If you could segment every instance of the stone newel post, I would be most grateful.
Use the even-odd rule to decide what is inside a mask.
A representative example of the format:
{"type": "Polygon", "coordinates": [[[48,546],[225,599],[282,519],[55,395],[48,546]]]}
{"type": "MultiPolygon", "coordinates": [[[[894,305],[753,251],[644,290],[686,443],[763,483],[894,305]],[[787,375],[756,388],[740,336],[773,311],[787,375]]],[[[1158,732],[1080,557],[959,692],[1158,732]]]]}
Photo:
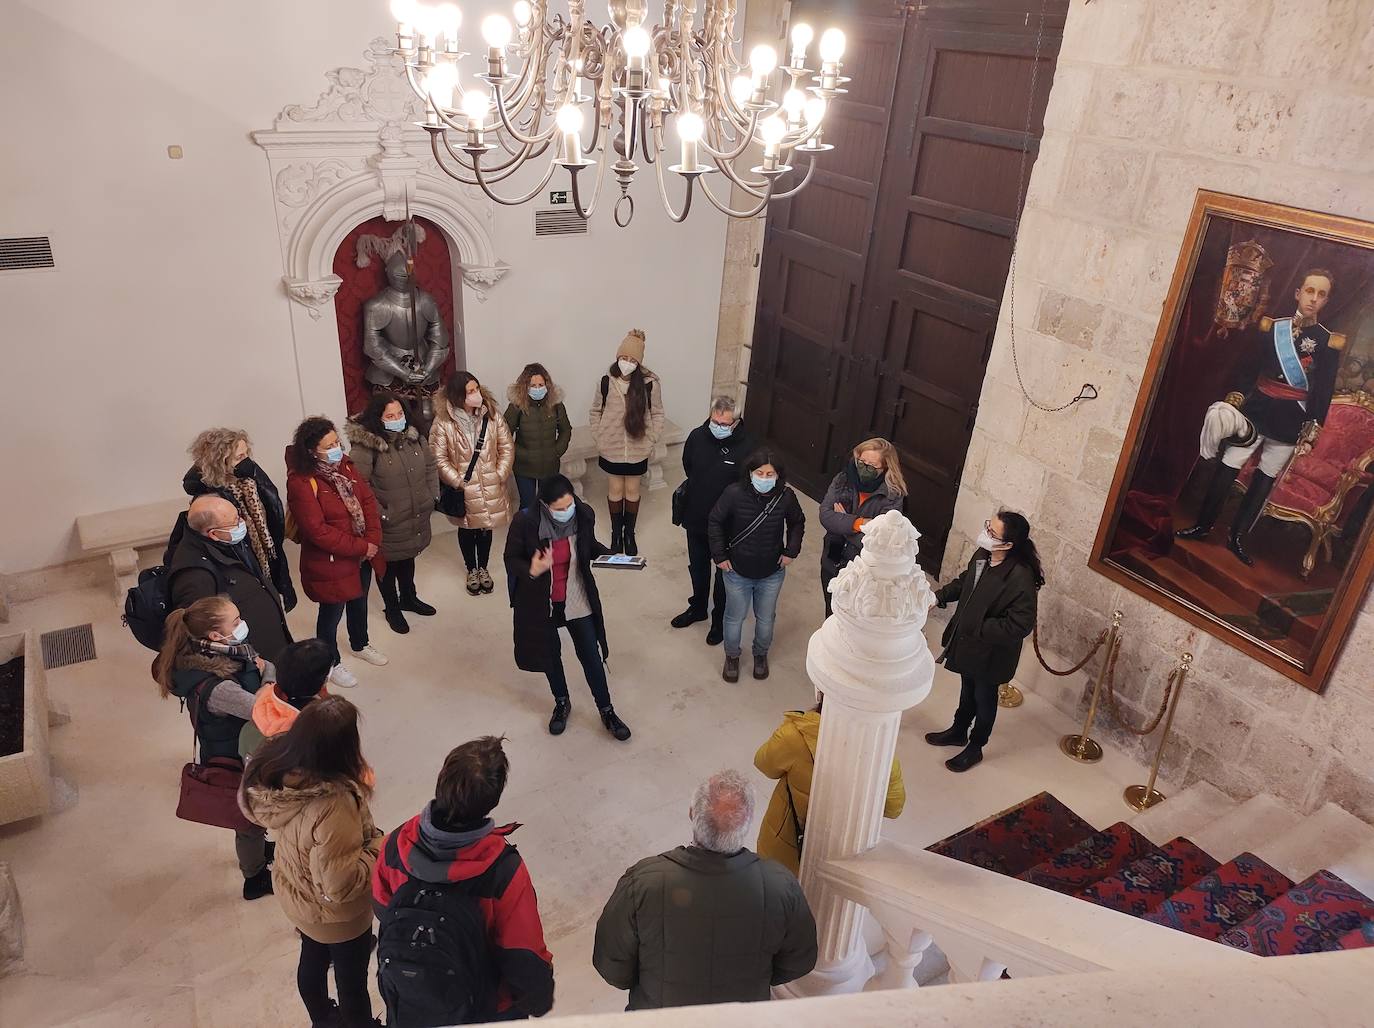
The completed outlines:
{"type": "Polygon", "coordinates": [[[859,855],[877,843],[901,714],[926,698],[933,684],[934,660],[922,632],[934,596],[916,560],[919,533],[900,513],[893,510],[865,524],[863,553],[843,570],[832,585],[834,615],[810,638],[806,670],[825,700],[801,865],[801,882],[818,924],[819,960],[813,973],[781,990],[794,996],[860,991],[872,975],[874,969],[862,934],[864,908],[833,893],[819,873],[827,861],[859,855]]]}

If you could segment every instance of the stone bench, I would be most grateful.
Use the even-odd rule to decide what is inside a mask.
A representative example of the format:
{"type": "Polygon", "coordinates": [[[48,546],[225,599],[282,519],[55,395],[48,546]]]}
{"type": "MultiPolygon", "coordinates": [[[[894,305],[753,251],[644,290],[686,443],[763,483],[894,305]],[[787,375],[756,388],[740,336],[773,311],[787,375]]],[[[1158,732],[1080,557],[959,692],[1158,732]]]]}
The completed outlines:
{"type": "Polygon", "coordinates": [[[105,554],[109,556],[114,576],[115,597],[121,604],[127,590],[137,584],[139,569],[138,550],[143,547],[165,546],[180,513],[186,509],[188,500],[183,497],[127,508],[78,516],[76,522],[78,541],[83,552],[88,555],[105,554]]]}
{"type": "MultiPolygon", "coordinates": [[[[597,448],[590,425],[574,426],[571,444],[562,459],[562,472],[572,483],[578,495],[583,495],[583,480],[588,468],[589,461],[595,464],[598,454],[597,448]]],[[[674,422],[665,418],[663,432],[649,459],[649,467],[645,477],[648,491],[653,491],[665,488],[666,484],[663,465],[668,455],[669,447],[682,444],[688,434],[674,422]]]]}

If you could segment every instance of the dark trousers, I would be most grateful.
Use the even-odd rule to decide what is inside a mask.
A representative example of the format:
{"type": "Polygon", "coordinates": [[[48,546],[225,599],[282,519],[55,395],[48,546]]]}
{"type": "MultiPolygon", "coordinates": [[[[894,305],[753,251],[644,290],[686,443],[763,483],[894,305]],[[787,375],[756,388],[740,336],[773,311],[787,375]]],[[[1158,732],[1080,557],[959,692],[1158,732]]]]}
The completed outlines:
{"type": "Polygon", "coordinates": [[[719,627],[723,622],[726,600],[723,572],[714,568],[714,587],[712,583],[713,567],[707,531],[688,528],[686,532],[690,576],[693,590],[688,606],[705,613],[710,612],[713,626],[719,627]]]}
{"type": "Polygon", "coordinates": [[[563,603],[555,603],[549,623],[548,664],[545,671],[552,694],[557,699],[568,699],[569,693],[561,657],[561,643],[558,627],[566,627],[573,643],[574,649],[598,709],[612,706],[605,670],[597,640],[594,616],[588,616],[566,621],[563,603]]]}
{"type": "Polygon", "coordinates": [[[370,928],[361,935],[343,943],[327,944],[317,942],[300,932],[301,946],[297,975],[298,990],[312,1022],[317,1025],[331,1023],[347,1028],[361,1028],[372,1025],[371,1001],[368,989],[368,972],[374,936],[370,928]],[[332,963],[339,1008],[337,1021],[331,1021],[334,1015],[328,988],[328,971],[332,963]]]}
{"type": "Polygon", "coordinates": [[[337,639],[339,623],[346,615],[347,631],[351,648],[355,651],[365,648],[369,643],[367,618],[368,608],[367,598],[372,575],[371,563],[364,562],[361,571],[363,594],[358,598],[342,603],[321,603],[318,610],[315,636],[330,646],[334,665],[339,664],[341,659],[337,639]]]}
{"type": "MultiPolygon", "coordinates": [[[[398,610],[402,599],[412,599],[416,598],[415,575],[415,561],[413,557],[404,560],[386,561],[386,571],[378,585],[386,611],[398,610]]],[[[370,568],[364,574],[365,583],[372,576],[370,568]]]]}
{"type": "Polygon", "coordinates": [[[997,716],[999,683],[988,679],[977,679],[969,675],[961,675],[961,687],[960,700],[954,719],[954,728],[967,731],[971,726],[970,743],[982,747],[986,745],[990,737],[997,716]]]}
{"type": "Polygon", "coordinates": [[[457,532],[460,549],[468,571],[487,567],[492,546],[493,532],[489,529],[474,529],[460,528],[457,532]]]}
{"type": "Polygon", "coordinates": [[[825,614],[826,618],[832,616],[833,611],[832,606],[833,598],[829,590],[830,583],[838,576],[838,569],[826,563],[821,564],[821,584],[823,595],[825,614]]]}
{"type": "Polygon", "coordinates": [[[515,480],[519,497],[520,509],[526,511],[532,508],[537,498],[538,479],[524,476],[515,476],[515,480]]]}

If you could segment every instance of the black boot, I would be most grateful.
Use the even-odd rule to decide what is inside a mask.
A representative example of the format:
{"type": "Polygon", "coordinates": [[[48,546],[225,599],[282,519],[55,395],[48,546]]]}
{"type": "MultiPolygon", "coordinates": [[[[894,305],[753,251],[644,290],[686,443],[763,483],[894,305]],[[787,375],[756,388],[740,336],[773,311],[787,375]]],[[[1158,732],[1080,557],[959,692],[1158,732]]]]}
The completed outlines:
{"type": "Polygon", "coordinates": [[[1243,540],[1253,526],[1262,510],[1274,483],[1274,479],[1257,471],[1253,476],[1250,484],[1232,523],[1227,545],[1229,550],[1246,566],[1253,566],[1254,562],[1243,547],[1243,540]]]}
{"type": "Polygon", "coordinates": [[[258,873],[244,880],[242,891],[243,899],[249,901],[273,894],[273,888],[271,872],[265,865],[258,873]]]}
{"type": "Polygon", "coordinates": [[[409,632],[409,626],[400,607],[387,607],[384,612],[385,619],[392,631],[398,634],[405,634],[409,632]]]}
{"type": "Polygon", "coordinates": [[[571,709],[570,700],[565,697],[556,699],[555,707],[550,719],[548,727],[549,733],[553,735],[561,735],[566,728],[571,709]]]}
{"type": "Polygon", "coordinates": [[[1196,523],[1191,527],[1177,531],[1176,537],[1184,539],[1197,539],[1206,538],[1213,526],[1239,473],[1239,469],[1232,468],[1218,461],[1201,506],[1196,523]]]}
{"type": "Polygon", "coordinates": [[[432,616],[437,613],[436,608],[420,600],[417,595],[412,594],[408,596],[403,595],[400,600],[400,610],[407,611],[423,616],[432,616]]]}
{"type": "Polygon", "coordinates": [[[619,554],[625,552],[624,544],[625,528],[625,515],[621,513],[611,512],[611,536],[610,549],[612,553],[619,554]]]}
{"type": "Polygon", "coordinates": [[[711,618],[711,626],[705,638],[707,645],[712,646],[719,645],[723,640],[723,622],[724,610],[723,605],[718,605],[714,608],[711,618]]]}
{"type": "Polygon", "coordinates": [[[623,540],[624,548],[623,552],[630,556],[638,556],[638,551],[635,536],[635,529],[638,513],[627,511],[623,516],[624,531],[623,540]]]}
{"type": "Polygon", "coordinates": [[[632,736],[629,728],[617,715],[612,705],[600,708],[599,712],[604,726],[617,741],[626,741],[632,736]]]}
{"type": "Polygon", "coordinates": [[[701,609],[691,605],[683,612],[671,619],[670,624],[673,628],[683,628],[708,619],[707,613],[701,609]]]}
{"type": "Polygon", "coordinates": [[[971,743],[954,757],[944,762],[946,766],[952,772],[965,772],[982,761],[982,747],[976,743],[971,743]]]}
{"type": "Polygon", "coordinates": [[[928,744],[936,746],[956,746],[963,747],[967,744],[968,736],[968,728],[953,727],[941,732],[933,732],[925,734],[925,740],[928,744]]]}

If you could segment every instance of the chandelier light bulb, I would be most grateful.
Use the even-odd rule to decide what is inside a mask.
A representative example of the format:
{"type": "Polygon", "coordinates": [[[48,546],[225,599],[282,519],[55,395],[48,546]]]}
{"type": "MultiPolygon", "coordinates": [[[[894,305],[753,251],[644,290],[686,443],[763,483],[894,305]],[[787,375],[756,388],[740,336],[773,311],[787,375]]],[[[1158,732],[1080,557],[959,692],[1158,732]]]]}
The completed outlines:
{"type": "Polygon", "coordinates": [[[434,104],[438,107],[446,109],[452,107],[454,90],[457,84],[458,76],[457,68],[452,63],[440,63],[433,67],[427,75],[426,88],[434,104]]]}
{"type": "Polygon", "coordinates": [[[762,44],[753,48],[750,54],[750,66],[755,80],[765,78],[774,71],[777,66],[777,54],[773,47],[766,44],[762,44]]]}
{"type": "Polygon", "coordinates": [[[843,32],[836,28],[829,28],[822,34],[820,42],[820,54],[822,61],[830,63],[840,62],[845,50],[846,40],[843,32]]]}
{"type": "Polygon", "coordinates": [[[416,0],[391,0],[390,9],[393,18],[398,24],[407,25],[413,25],[418,5],[416,0]]]}
{"type": "Polygon", "coordinates": [[[806,101],[804,109],[806,123],[813,127],[820,123],[824,116],[827,108],[826,101],[821,97],[813,96],[806,101]]]}
{"type": "Polygon", "coordinates": [[[556,123],[559,130],[565,134],[574,133],[580,133],[583,127],[584,119],[583,113],[579,107],[573,104],[566,104],[559,109],[556,115],[556,123]]]}
{"type": "Polygon", "coordinates": [[[512,35],[512,27],[510,21],[502,15],[492,14],[484,19],[481,26],[482,35],[488,47],[494,49],[503,49],[509,45],[512,35]]]}
{"type": "Polygon", "coordinates": [[[532,9],[528,0],[517,0],[513,9],[514,18],[516,25],[523,29],[529,25],[532,19],[532,9]]]}
{"type": "Polygon", "coordinates": [[[786,133],[786,126],[782,118],[775,114],[762,120],[759,125],[760,136],[767,146],[775,148],[781,141],[786,133]]]}
{"type": "Polygon", "coordinates": [[[651,40],[647,31],[638,25],[627,30],[622,34],[621,41],[626,56],[633,59],[642,59],[648,52],[651,40]]]}
{"type": "Polygon", "coordinates": [[[436,14],[439,27],[451,49],[455,49],[462,19],[461,11],[457,5],[452,3],[444,3],[438,7],[436,14]]]}
{"type": "Polygon", "coordinates": [[[794,59],[804,59],[805,51],[814,38],[814,32],[810,25],[804,22],[800,22],[793,27],[790,34],[792,49],[792,55],[794,59]]]}
{"type": "Polygon", "coordinates": [[[704,123],[701,117],[694,112],[688,111],[677,116],[677,129],[681,140],[695,142],[700,140],[704,132],[704,123]]]}
{"type": "Polygon", "coordinates": [[[787,113],[789,121],[794,121],[798,119],[806,104],[806,98],[800,89],[793,88],[787,90],[782,99],[782,108],[787,113]]]}
{"type": "Polygon", "coordinates": [[[748,76],[740,75],[731,82],[730,93],[737,105],[743,105],[748,102],[753,90],[752,82],[748,76]]]}
{"type": "Polygon", "coordinates": [[[469,123],[469,127],[481,126],[484,122],[489,109],[489,99],[486,93],[478,88],[466,91],[462,101],[462,107],[469,123]]]}

